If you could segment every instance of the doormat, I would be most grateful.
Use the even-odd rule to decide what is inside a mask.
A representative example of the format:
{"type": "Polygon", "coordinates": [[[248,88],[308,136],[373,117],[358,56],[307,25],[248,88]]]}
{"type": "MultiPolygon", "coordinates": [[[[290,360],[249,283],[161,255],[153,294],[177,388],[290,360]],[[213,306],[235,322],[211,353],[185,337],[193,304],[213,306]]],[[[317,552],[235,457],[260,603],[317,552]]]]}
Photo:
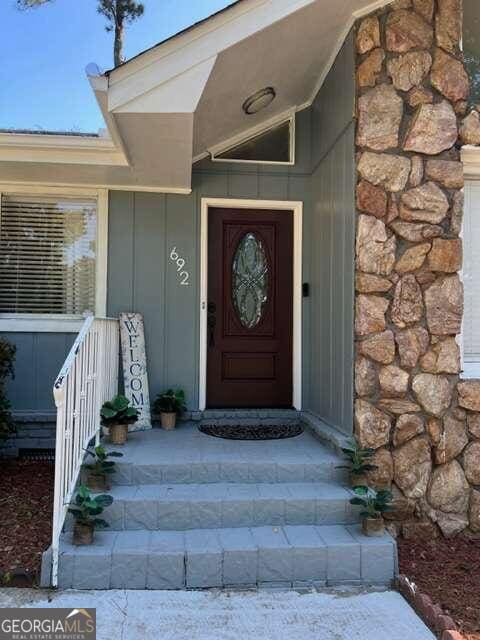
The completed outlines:
{"type": "Polygon", "coordinates": [[[301,435],[304,430],[302,426],[297,424],[286,425],[212,425],[205,424],[198,427],[202,433],[215,437],[234,440],[273,440],[291,438],[301,435]]]}

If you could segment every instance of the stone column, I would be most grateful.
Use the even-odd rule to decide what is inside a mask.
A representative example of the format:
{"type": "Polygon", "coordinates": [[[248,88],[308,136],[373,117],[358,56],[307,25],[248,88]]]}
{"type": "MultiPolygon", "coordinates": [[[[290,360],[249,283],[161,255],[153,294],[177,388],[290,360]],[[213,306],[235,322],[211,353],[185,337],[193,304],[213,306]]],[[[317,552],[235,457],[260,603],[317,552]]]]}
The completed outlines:
{"type": "Polygon", "coordinates": [[[480,382],[459,382],[460,355],[456,337],[460,332],[463,310],[463,288],[458,274],[462,265],[461,225],[463,205],[463,169],[460,159],[460,134],[478,123],[480,143],[480,121],[478,113],[470,114],[465,125],[469,85],[460,50],[462,27],[462,0],[398,0],[357,23],[357,120],[356,143],[357,171],[356,300],[355,433],[362,445],[375,448],[378,468],[369,479],[375,486],[391,486],[395,496],[394,527],[412,530],[412,520],[435,521],[447,536],[469,527],[480,532],[480,492],[472,487],[480,484],[480,398],[480,382]]]}

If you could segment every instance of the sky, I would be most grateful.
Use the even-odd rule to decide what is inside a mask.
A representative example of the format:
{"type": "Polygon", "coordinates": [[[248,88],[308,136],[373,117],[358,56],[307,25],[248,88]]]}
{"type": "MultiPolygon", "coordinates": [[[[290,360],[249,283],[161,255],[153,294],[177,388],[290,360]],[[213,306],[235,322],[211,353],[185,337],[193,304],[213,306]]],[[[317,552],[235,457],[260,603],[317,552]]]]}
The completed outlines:
{"type": "MultiPolygon", "coordinates": [[[[51,3],[29,11],[18,11],[14,0],[0,0],[0,117],[0,128],[96,132],[105,125],[85,73],[86,65],[94,61],[103,71],[113,66],[113,35],[105,31],[105,18],[96,12],[97,0],[55,0],[51,3]]],[[[125,40],[125,54],[127,59],[232,3],[232,0],[144,0],[145,15],[127,28],[125,40]]]]}

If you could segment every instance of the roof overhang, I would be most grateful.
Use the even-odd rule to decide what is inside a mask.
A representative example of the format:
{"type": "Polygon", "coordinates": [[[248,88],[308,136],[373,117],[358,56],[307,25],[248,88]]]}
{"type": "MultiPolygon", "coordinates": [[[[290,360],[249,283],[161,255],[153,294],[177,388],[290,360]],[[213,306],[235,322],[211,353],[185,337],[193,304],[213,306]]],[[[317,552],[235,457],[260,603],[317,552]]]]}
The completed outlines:
{"type": "Polygon", "coordinates": [[[12,132],[6,133],[0,132],[0,161],[31,162],[46,162],[80,164],[92,164],[116,166],[128,166],[127,160],[122,150],[115,145],[110,137],[79,136],[51,134],[17,133],[12,132]]]}
{"type": "Polygon", "coordinates": [[[207,155],[225,141],[246,136],[284,113],[297,111],[311,104],[354,22],[357,18],[391,2],[391,0],[242,0],[197,25],[158,45],[105,74],[90,75],[89,80],[106,123],[110,137],[82,137],[69,140],[69,136],[43,136],[12,134],[0,134],[0,163],[3,179],[50,182],[52,176],[62,183],[94,184],[120,189],[125,188],[185,193],[191,189],[192,162],[207,155]],[[241,106],[246,97],[269,85],[275,86],[277,97],[267,109],[254,115],[244,115],[241,106]]]}

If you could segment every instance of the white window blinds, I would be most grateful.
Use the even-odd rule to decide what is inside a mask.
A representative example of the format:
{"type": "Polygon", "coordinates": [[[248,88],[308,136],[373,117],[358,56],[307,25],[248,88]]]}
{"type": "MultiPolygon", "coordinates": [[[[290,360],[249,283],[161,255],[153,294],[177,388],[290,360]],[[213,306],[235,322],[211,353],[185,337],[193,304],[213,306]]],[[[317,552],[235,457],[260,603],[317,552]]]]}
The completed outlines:
{"type": "Polygon", "coordinates": [[[480,184],[471,182],[466,184],[465,191],[465,206],[463,232],[464,250],[464,258],[463,277],[465,293],[465,304],[462,334],[463,334],[463,357],[465,363],[480,363],[480,184]]]}
{"type": "Polygon", "coordinates": [[[97,209],[95,200],[8,195],[2,195],[0,203],[0,313],[25,314],[57,314],[78,315],[95,310],[95,270],[97,209]]]}

